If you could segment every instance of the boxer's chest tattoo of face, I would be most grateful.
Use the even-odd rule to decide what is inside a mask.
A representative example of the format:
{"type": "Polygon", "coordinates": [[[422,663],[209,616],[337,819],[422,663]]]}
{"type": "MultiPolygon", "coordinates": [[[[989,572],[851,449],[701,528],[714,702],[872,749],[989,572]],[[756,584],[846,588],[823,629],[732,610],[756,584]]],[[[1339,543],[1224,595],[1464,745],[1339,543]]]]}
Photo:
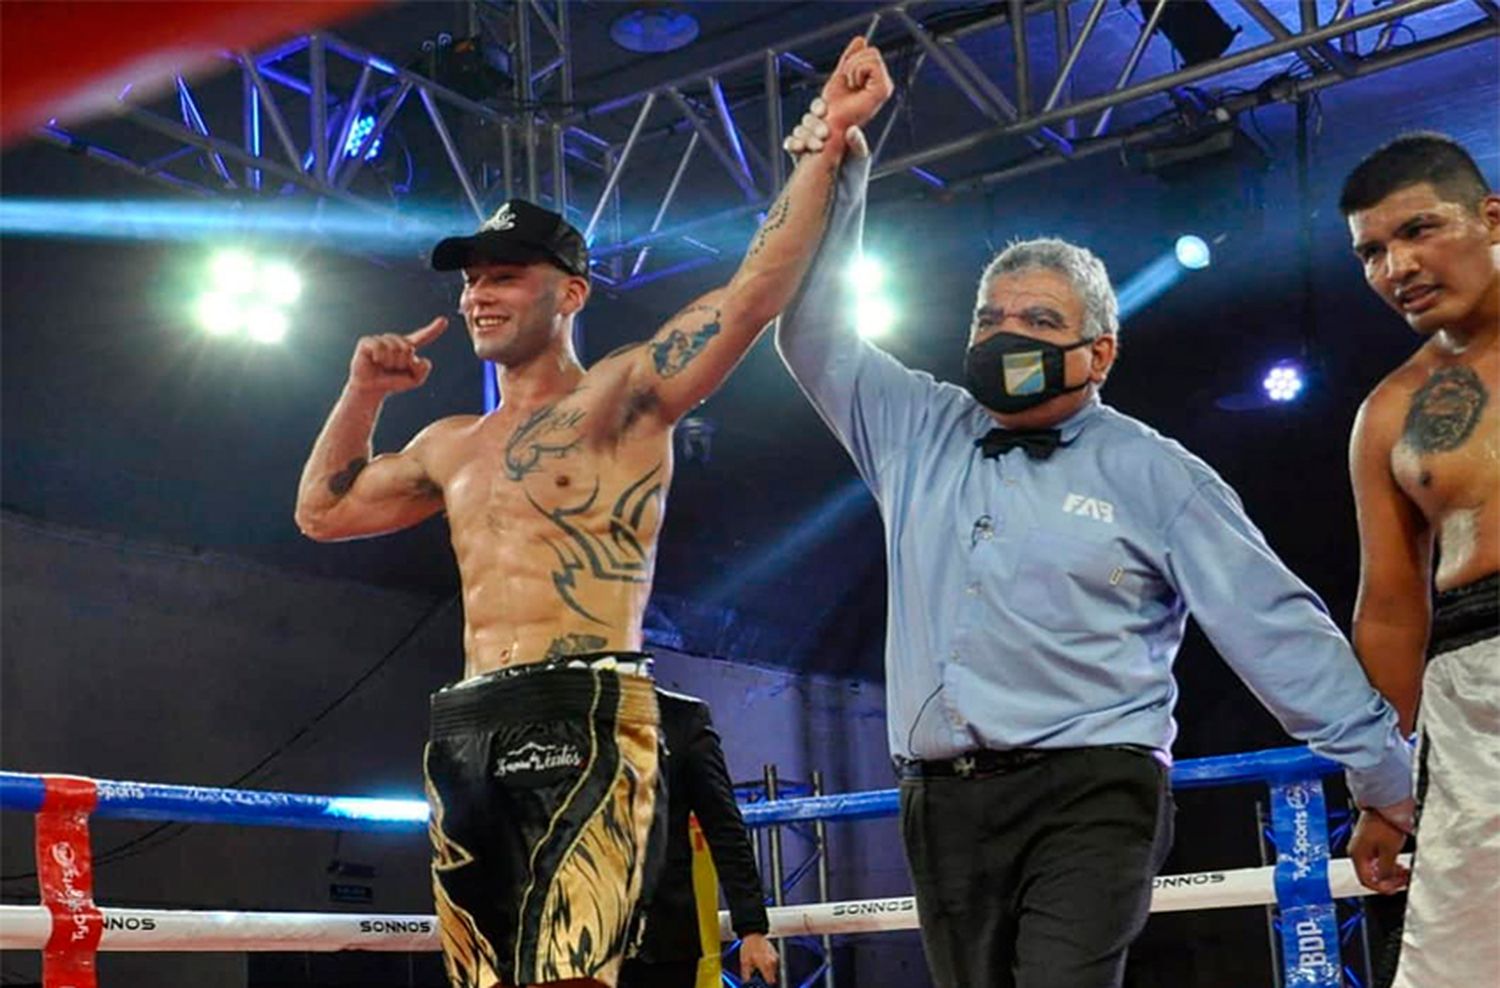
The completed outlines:
{"type": "Polygon", "coordinates": [[[1459,448],[1474,432],[1488,400],[1488,392],[1478,375],[1470,367],[1456,366],[1438,370],[1413,394],[1404,425],[1401,442],[1419,454],[1446,452],[1459,448]]]}
{"type": "Polygon", "coordinates": [[[504,457],[505,473],[510,480],[518,481],[540,469],[544,458],[558,459],[566,456],[580,445],[582,438],[579,426],[586,414],[585,410],[574,408],[560,408],[554,403],[539,408],[519,424],[507,442],[504,457]]]}

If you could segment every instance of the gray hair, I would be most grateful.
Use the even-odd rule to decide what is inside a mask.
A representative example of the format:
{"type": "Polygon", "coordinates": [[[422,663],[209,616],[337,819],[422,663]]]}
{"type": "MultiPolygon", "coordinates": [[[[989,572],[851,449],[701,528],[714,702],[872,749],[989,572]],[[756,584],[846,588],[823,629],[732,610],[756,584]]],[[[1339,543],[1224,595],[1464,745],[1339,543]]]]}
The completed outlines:
{"type": "Polygon", "coordinates": [[[992,282],[997,277],[1028,270],[1041,269],[1054,271],[1066,277],[1083,303],[1084,319],[1081,334],[1083,339],[1091,340],[1103,335],[1117,335],[1119,326],[1117,298],[1104,263],[1089,250],[1055,238],[1042,238],[1012,242],[991,261],[982,274],[978,290],[979,304],[984,304],[992,282]]]}

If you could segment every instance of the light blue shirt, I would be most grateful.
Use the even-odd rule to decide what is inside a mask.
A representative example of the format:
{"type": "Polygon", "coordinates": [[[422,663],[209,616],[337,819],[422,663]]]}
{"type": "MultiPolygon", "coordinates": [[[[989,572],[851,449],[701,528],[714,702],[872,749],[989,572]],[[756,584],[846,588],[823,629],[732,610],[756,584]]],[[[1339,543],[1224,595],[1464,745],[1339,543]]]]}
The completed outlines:
{"type": "Polygon", "coordinates": [[[1291,734],[1347,768],[1352,791],[1361,805],[1387,806],[1411,796],[1411,760],[1392,708],[1372,687],[1319,598],[1283,565],[1248,518],[1236,493],[1203,461],[1147,426],[1094,400],[1059,426],[1066,445],[1046,460],[1033,460],[1020,448],[986,460],[974,443],[996,423],[966,390],[912,370],[857,335],[842,270],[860,250],[868,161],[844,164],[829,233],[802,294],[780,321],[776,344],[796,380],[847,449],[878,502],[884,526],[889,575],[886,668],[890,749],[895,758],[942,759],[978,748],[1042,748],[1132,744],[1170,755],[1177,690],[1172,670],[1190,611],[1228,664],[1291,734]]]}

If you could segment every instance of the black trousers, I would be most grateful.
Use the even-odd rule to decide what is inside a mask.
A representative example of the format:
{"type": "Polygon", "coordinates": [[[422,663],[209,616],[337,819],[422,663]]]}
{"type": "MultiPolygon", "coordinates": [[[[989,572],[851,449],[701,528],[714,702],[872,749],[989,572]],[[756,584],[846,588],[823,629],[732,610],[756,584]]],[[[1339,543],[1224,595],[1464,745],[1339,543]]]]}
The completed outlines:
{"type": "Polygon", "coordinates": [[[694,988],[697,979],[698,959],[649,963],[638,959],[625,960],[618,983],[618,988],[694,988]]]}
{"type": "Polygon", "coordinates": [[[901,829],[915,888],[927,961],[937,988],[1120,988],[1128,949],[1146,923],[1153,880],[1171,846],[1174,811],[1166,768],[1147,754],[1115,748],[1064,749],[1012,770],[973,778],[904,778],[901,784],[901,829]]]}

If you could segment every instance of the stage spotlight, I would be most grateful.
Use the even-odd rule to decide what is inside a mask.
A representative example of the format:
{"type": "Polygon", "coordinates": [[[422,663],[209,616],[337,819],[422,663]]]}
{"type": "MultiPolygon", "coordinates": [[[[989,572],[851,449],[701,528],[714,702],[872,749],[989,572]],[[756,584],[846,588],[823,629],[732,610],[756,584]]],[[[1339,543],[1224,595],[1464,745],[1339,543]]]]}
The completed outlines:
{"type": "Polygon", "coordinates": [[[845,273],[847,282],[853,287],[862,291],[876,291],[882,287],[886,278],[886,272],[884,266],[880,260],[870,255],[863,255],[850,263],[845,273]]]}
{"type": "Polygon", "coordinates": [[[1185,235],[1178,238],[1175,247],[1175,256],[1179,264],[1184,268],[1191,270],[1200,270],[1208,267],[1211,262],[1211,250],[1209,244],[1202,238],[1195,235],[1185,235]]]}
{"type": "Polygon", "coordinates": [[[232,248],[216,252],[208,262],[208,283],[190,307],[196,322],[210,335],[221,337],[242,335],[255,342],[269,344],[282,342],[291,326],[288,309],[301,294],[302,282],[296,271],[286,262],[255,257],[246,249],[232,248]]]}
{"type": "Polygon", "coordinates": [[[692,14],[667,4],[653,3],[639,5],[614,19],[610,29],[610,37],[620,47],[636,53],[653,54],[669,52],[685,47],[698,37],[700,29],[698,21],[692,14]]]}
{"type": "Polygon", "coordinates": [[[878,295],[869,295],[860,297],[856,309],[856,327],[860,336],[867,339],[877,339],[887,334],[897,322],[898,314],[894,305],[887,299],[878,295]]]}
{"type": "Polygon", "coordinates": [[[1273,367],[1262,380],[1262,387],[1267,397],[1273,402],[1286,403],[1295,400],[1303,391],[1305,383],[1301,370],[1295,363],[1283,362],[1273,367]]]}
{"type": "Polygon", "coordinates": [[[255,260],[243,250],[222,250],[214,256],[210,263],[210,269],[214,290],[225,293],[249,295],[256,290],[257,277],[255,260]]]}
{"type": "Polygon", "coordinates": [[[1157,22],[1158,29],[1182,58],[1185,65],[1189,67],[1215,59],[1229,47],[1239,29],[1230,27],[1207,0],[1191,0],[1187,2],[1169,2],[1165,0],[1139,0],[1142,16],[1148,21],[1159,4],[1166,3],[1157,22]]]}
{"type": "MultiPolygon", "coordinates": [[[[362,144],[375,125],[375,116],[367,114],[362,114],[351,128],[345,143],[344,152],[346,156],[351,157],[357,154],[362,144]]],[[[377,138],[365,153],[364,160],[369,161],[374,160],[378,155],[381,149],[383,138],[377,138]]]]}
{"type": "Polygon", "coordinates": [[[250,339],[260,343],[272,344],[281,342],[286,336],[289,326],[288,316],[282,309],[269,306],[255,306],[245,312],[244,323],[246,334],[250,339]]]}
{"type": "Polygon", "coordinates": [[[238,297],[232,294],[220,292],[208,292],[197,298],[193,309],[195,320],[204,331],[213,336],[228,336],[237,333],[243,327],[243,318],[238,297]]]}
{"type": "Polygon", "coordinates": [[[258,280],[261,291],[266,298],[278,305],[289,305],[296,301],[302,290],[301,278],[292,267],[284,262],[262,262],[258,270],[258,280]]]}

